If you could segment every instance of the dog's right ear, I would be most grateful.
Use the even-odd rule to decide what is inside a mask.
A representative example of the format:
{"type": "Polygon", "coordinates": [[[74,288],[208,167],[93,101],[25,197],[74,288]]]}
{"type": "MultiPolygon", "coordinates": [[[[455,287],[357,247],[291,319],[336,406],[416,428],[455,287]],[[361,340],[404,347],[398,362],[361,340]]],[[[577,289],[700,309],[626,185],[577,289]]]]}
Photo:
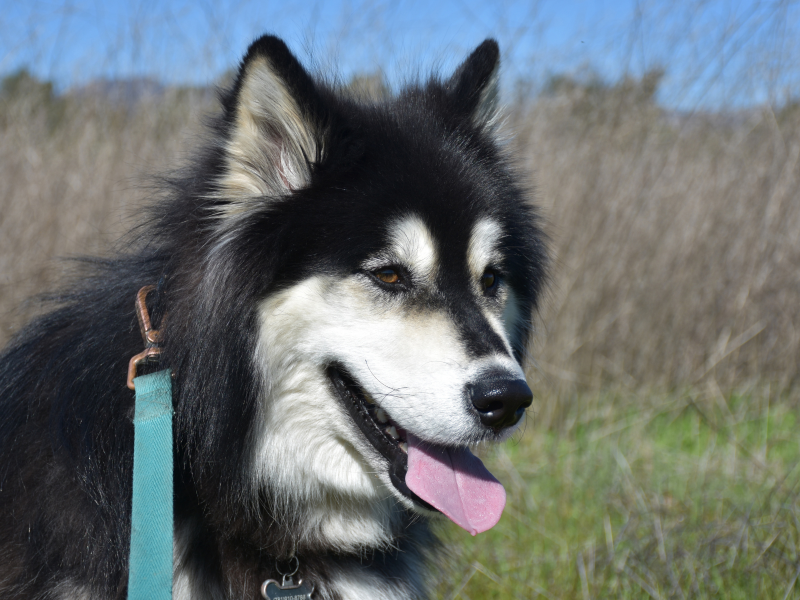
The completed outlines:
{"type": "Polygon", "coordinates": [[[246,211],[256,198],[275,197],[284,195],[309,184],[312,164],[320,159],[322,149],[323,125],[322,103],[313,80],[280,38],[267,35],[256,40],[249,48],[242,62],[233,88],[223,100],[228,136],[225,148],[225,171],[218,182],[220,196],[227,201],[221,210],[224,215],[233,215],[246,211]]]}
{"type": "Polygon", "coordinates": [[[456,111],[469,117],[473,123],[480,126],[491,125],[497,116],[499,90],[498,92],[500,57],[499,47],[495,39],[485,39],[458,68],[446,84],[447,91],[456,111]]]}

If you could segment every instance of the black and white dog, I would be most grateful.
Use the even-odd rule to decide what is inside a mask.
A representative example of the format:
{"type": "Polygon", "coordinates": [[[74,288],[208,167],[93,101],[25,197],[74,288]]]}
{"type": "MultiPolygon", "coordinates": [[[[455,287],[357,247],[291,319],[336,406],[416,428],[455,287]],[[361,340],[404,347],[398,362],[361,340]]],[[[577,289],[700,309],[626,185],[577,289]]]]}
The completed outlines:
{"type": "Polygon", "coordinates": [[[532,399],[521,366],[549,261],[535,211],[496,135],[498,44],[488,39],[448,78],[433,77],[383,102],[366,101],[309,75],[280,39],[266,35],[251,45],[213,125],[209,144],[156,202],[134,234],[131,249],[109,260],[85,261],[86,274],[57,299],[59,304],[22,331],[0,357],[0,598],[126,598],[130,522],[134,397],[124,384],[128,360],[143,347],[132,304],[141,286],[159,284],[149,306],[157,322],[164,316],[162,365],[174,371],[174,598],[256,599],[262,581],[279,576],[277,562],[298,560],[300,577],[315,586],[314,599],[407,599],[427,596],[426,563],[434,546],[427,521],[441,512],[473,534],[494,526],[503,508],[506,492],[468,449],[471,445],[506,439],[515,429],[532,399]]]}

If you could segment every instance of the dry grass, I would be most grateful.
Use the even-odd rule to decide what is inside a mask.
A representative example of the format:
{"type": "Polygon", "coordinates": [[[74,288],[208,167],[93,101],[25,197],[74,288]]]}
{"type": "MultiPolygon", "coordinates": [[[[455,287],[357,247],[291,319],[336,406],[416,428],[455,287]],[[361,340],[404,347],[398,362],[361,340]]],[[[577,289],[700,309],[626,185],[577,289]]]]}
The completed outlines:
{"type": "Polygon", "coordinates": [[[768,379],[787,389],[797,383],[800,342],[800,111],[787,109],[778,114],[767,108],[731,115],[700,115],[667,118],[632,85],[620,85],[596,95],[582,87],[518,108],[512,119],[525,170],[532,172],[553,233],[556,260],[553,290],[543,315],[537,364],[546,382],[560,386],[595,387],[611,381],[632,387],[645,383],[671,386],[693,384],[713,377],[725,388],[753,379],[768,379]]]}
{"type": "MultiPolygon", "coordinates": [[[[551,230],[556,259],[552,291],[545,305],[536,351],[541,386],[570,391],[612,383],[629,386],[695,384],[713,377],[724,389],[754,379],[767,379],[786,389],[797,383],[800,340],[800,110],[786,109],[777,114],[768,108],[747,113],[666,118],[650,101],[657,77],[601,87],[561,80],[550,95],[514,104],[509,119],[524,172],[532,175],[551,230]]],[[[183,91],[125,108],[89,98],[53,98],[46,87],[24,80],[0,102],[0,315],[4,315],[0,343],[36,308],[17,309],[25,298],[51,287],[65,264],[54,257],[101,252],[128,226],[125,220],[148,195],[141,187],[144,176],[177,165],[198,131],[201,114],[214,106],[205,95],[183,91]]]]}
{"type": "Polygon", "coordinates": [[[175,165],[190,145],[192,135],[198,131],[202,105],[196,93],[172,92],[156,104],[150,101],[131,107],[112,105],[95,98],[53,98],[46,87],[23,79],[21,88],[0,97],[0,271],[0,347],[37,309],[37,303],[28,301],[33,295],[52,290],[68,265],[61,257],[102,253],[131,225],[136,209],[146,197],[147,176],[175,165]]]}

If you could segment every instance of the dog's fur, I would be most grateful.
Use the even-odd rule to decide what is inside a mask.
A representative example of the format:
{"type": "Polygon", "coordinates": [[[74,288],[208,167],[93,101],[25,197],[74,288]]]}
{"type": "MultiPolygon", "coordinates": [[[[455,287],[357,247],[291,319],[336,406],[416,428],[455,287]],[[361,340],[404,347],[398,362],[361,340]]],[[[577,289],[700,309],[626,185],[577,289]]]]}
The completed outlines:
{"type": "Polygon", "coordinates": [[[334,389],[328,368],[341,368],[399,427],[432,444],[456,447],[507,438],[513,426],[498,431],[482,425],[464,390],[491,372],[519,378],[548,261],[536,214],[496,136],[498,50],[495,41],[483,42],[449,78],[432,77],[384,102],[366,101],[310,76],[278,38],[265,36],[250,46],[231,89],[222,94],[222,113],[212,126],[212,140],[152,207],[131,249],[112,259],[86,262],[87,273],[59,298],[60,305],[22,330],[0,359],[0,598],[122,598],[126,597],[133,444],[133,394],[124,386],[128,359],[143,348],[132,304],[139,287],[159,282],[149,304],[157,322],[165,315],[163,366],[174,370],[175,598],[256,598],[262,580],[278,577],[275,560],[298,556],[301,576],[316,586],[315,598],[425,598],[431,511],[394,483],[387,458],[366,438],[334,389]],[[387,267],[400,277],[394,284],[377,277],[387,267]]]}

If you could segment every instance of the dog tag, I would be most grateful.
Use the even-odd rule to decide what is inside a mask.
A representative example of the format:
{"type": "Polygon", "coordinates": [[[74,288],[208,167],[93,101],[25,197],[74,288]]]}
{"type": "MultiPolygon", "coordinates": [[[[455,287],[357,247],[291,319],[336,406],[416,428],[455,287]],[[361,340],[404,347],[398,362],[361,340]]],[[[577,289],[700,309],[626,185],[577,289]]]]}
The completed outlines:
{"type": "Polygon", "coordinates": [[[275,580],[268,580],[263,583],[261,587],[261,595],[267,600],[275,600],[279,599],[290,600],[312,600],[312,595],[315,589],[313,585],[308,586],[300,579],[296,586],[291,577],[284,577],[281,585],[275,580]]]}

